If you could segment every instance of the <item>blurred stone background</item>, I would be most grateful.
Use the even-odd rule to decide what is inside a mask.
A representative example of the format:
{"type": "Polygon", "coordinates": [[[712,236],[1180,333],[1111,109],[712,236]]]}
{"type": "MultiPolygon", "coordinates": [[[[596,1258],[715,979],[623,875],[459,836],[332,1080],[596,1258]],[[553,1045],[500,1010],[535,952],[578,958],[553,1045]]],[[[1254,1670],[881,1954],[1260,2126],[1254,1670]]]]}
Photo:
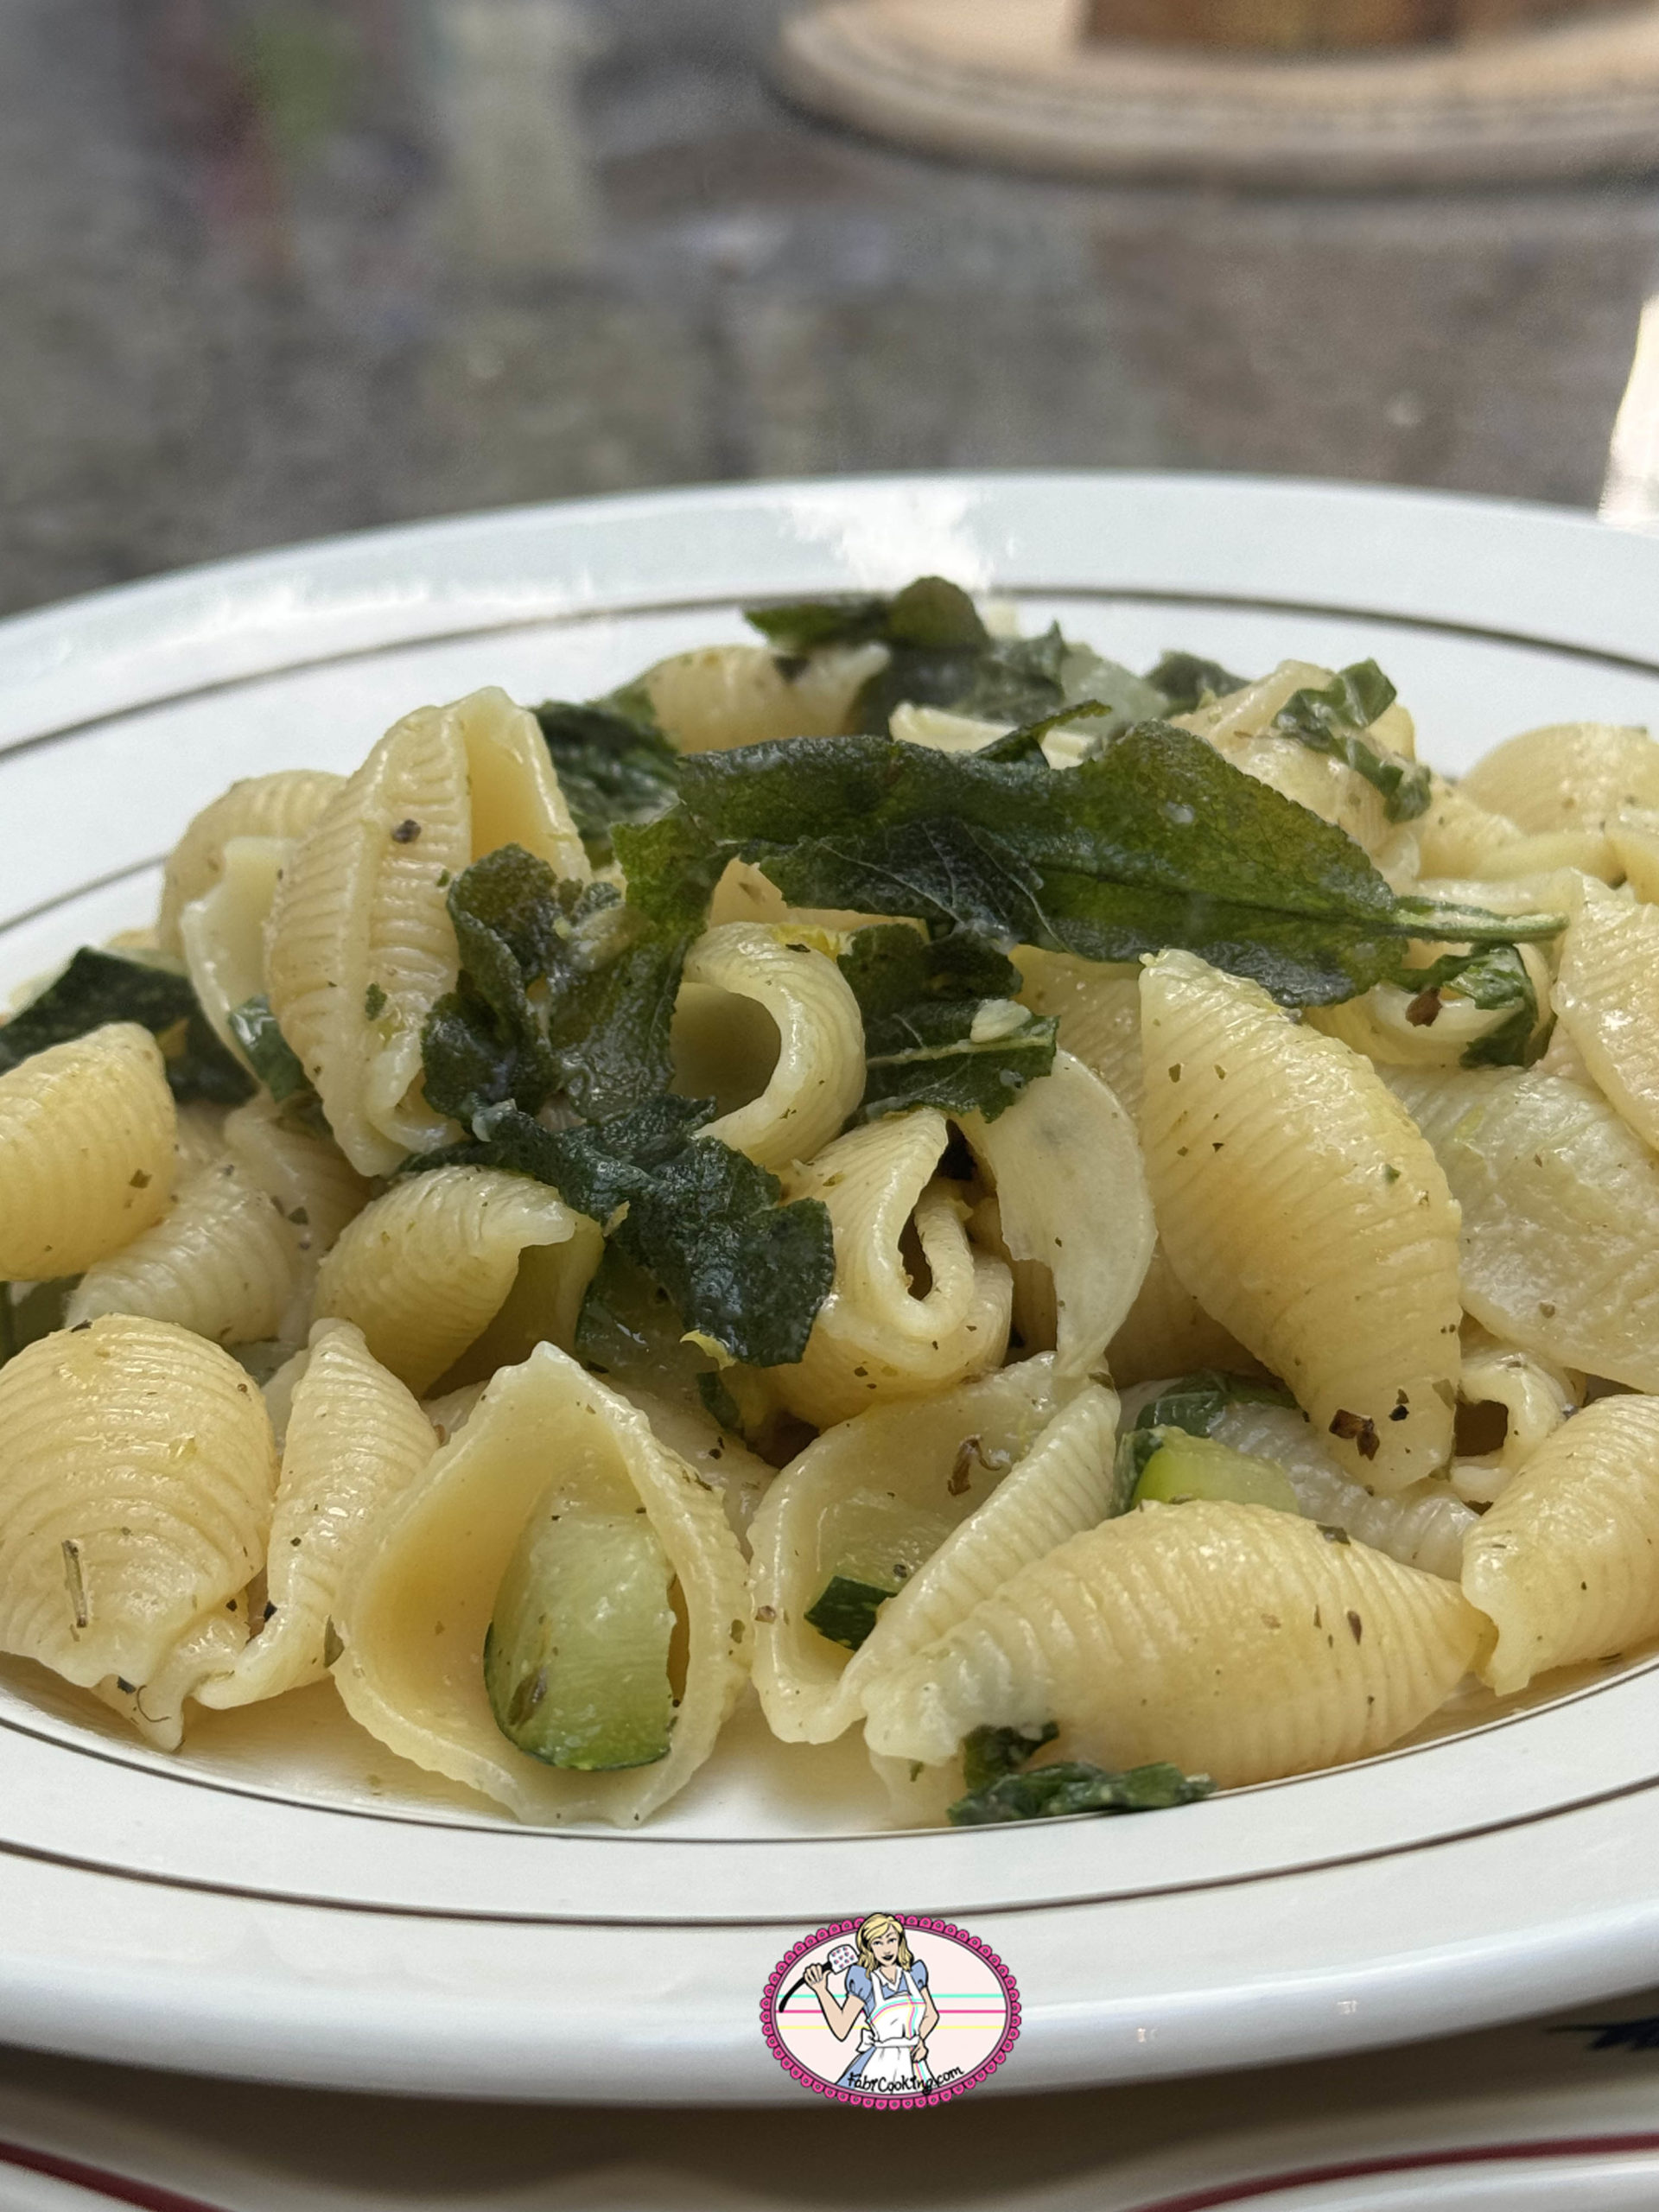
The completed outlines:
{"type": "Polygon", "coordinates": [[[1649,184],[1343,199],[1073,186],[907,157],[804,120],[769,92],[760,66],[783,0],[4,0],[0,41],[0,608],[15,608],[217,555],[433,513],[674,482],[866,469],[1071,465],[1261,470],[1437,486],[1594,505],[1659,253],[1659,189],[1649,184]]]}

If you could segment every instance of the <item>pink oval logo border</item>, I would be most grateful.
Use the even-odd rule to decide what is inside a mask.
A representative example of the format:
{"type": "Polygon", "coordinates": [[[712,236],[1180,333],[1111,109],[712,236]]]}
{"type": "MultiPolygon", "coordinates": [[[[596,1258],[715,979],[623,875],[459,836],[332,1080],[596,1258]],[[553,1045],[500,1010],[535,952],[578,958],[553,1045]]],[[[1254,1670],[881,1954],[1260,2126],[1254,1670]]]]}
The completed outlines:
{"type": "Polygon", "coordinates": [[[999,1955],[979,1937],[948,1920],[907,1913],[893,1915],[905,1929],[937,1936],[973,1952],[989,1969],[1003,1992],[1007,2008],[1007,2024],[990,2054],[964,2075],[919,2094],[881,2095],[841,2085],[810,2070],[785,2045],[775,2025],[774,2004],[785,1979],[800,1961],[825,1942],[852,1936],[862,1923],[860,1916],[828,1923],[794,1944],[779,1962],[766,1983],[760,2006],[760,2030],[770,2050],[785,2073],[809,2091],[840,2104],[886,2111],[940,2106],[983,2082],[1005,2062],[1019,2037],[1022,2023],[1021,2003],[1015,1977],[999,1955]]]}

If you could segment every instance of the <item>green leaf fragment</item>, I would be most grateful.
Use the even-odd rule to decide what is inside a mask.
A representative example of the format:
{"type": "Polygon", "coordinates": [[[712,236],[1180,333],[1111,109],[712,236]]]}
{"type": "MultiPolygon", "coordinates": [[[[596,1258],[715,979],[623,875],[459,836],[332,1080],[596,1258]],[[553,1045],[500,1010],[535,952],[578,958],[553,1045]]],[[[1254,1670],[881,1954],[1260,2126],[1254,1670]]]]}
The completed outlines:
{"type": "Polygon", "coordinates": [[[273,1013],[267,995],[254,995],[231,1012],[228,1023],[248,1062],[275,1102],[280,1103],[310,1088],[302,1064],[283,1035],[273,1013]]]}
{"type": "Polygon", "coordinates": [[[1224,697],[1247,686],[1250,679],[1236,675],[1217,662],[1182,651],[1166,652],[1145,678],[1146,683],[1163,696],[1164,714],[1188,714],[1210,699],[1224,697]]]}
{"type": "Polygon", "coordinates": [[[686,760],[679,804],[652,825],[617,833],[631,892],[654,916],[696,926],[719,872],[733,856],[757,862],[791,904],[916,917],[935,933],[963,930],[1007,947],[1023,941],[1101,961],[1126,962],[1175,945],[1257,982],[1288,1007],[1338,1001],[1396,974],[1400,938],[1424,936],[1483,944],[1556,934],[1560,916],[1501,917],[1395,893],[1347,834],[1236,768],[1193,734],[1156,721],[1135,726],[1096,757],[1059,772],[1030,759],[1003,762],[869,737],[795,740],[686,760]]]}
{"type": "Polygon", "coordinates": [[[813,1321],[834,1281],[834,1246],[828,1211],[815,1198],[780,1204],[782,1187],[776,1177],[721,1141],[696,1134],[713,1114],[712,1103],[664,1096],[593,1126],[553,1131],[509,1103],[474,1117],[474,1140],[410,1160],[408,1173],[455,1162],[494,1166],[531,1176],[557,1190],[566,1204],[599,1223],[618,1247],[668,1294],[684,1326],[718,1344],[733,1359],[760,1366],[795,1363],[802,1357],[813,1321]]]}
{"type": "Polygon", "coordinates": [[[951,1114],[979,1113],[993,1120],[1014,1102],[1030,1082],[1051,1072],[1058,1024],[1016,1005],[1020,973],[993,943],[963,931],[929,941],[903,922],[861,929],[837,962],[859,1001],[865,1037],[867,1081],[857,1118],[866,1120],[926,1104],[951,1114]]]}
{"type": "Polygon", "coordinates": [[[667,1754],[674,1711],[668,1656],[676,1619],[670,1596],[672,1572],[660,1541],[643,1514],[601,1510],[563,1498],[533,1513],[503,1573],[484,1648],[484,1678],[496,1725],[518,1749],[552,1767],[607,1771],[652,1764],[667,1754]]]}
{"type": "Polygon", "coordinates": [[[534,709],[568,805],[589,857],[597,867],[610,860],[614,824],[645,821],[671,804],[677,789],[678,755],[658,725],[642,687],[636,686],[586,705],[550,701],[534,709]]]}
{"type": "Polygon", "coordinates": [[[1116,1814],[1160,1810],[1197,1802],[1213,1794],[1214,1784],[1207,1775],[1186,1776],[1173,1764],[1159,1762],[1116,1773],[1084,1762],[1058,1762],[1006,1775],[979,1789],[969,1793],[949,1807],[947,1816],[953,1825],[980,1825],[1087,1814],[1116,1814]]]}
{"type": "Polygon", "coordinates": [[[1342,669],[1327,687],[1302,689],[1292,696],[1270,725],[1271,734],[1294,738],[1308,750],[1342,760],[1376,788],[1382,798],[1388,820],[1407,822],[1423,815],[1432,801],[1432,776],[1427,767],[1369,741],[1363,733],[1395,702],[1395,689],[1373,659],[1342,669]]]}
{"type": "Polygon", "coordinates": [[[162,1047],[168,1084],[180,1103],[194,1100],[234,1105],[250,1097],[254,1085],[207,1021],[188,977],[178,969],[83,946],[54,981],[0,1027],[0,1073],[48,1048],[82,1037],[110,1023],[132,1022],[149,1030],[162,1047]]]}
{"type": "Polygon", "coordinates": [[[874,1629],[880,1609],[897,1591],[836,1574],[803,1618],[826,1639],[855,1652],[860,1649],[874,1629]]]}
{"type": "Polygon", "coordinates": [[[1163,1443],[1165,1432],[1183,1431],[1192,1437],[1207,1438],[1214,1433],[1230,1404],[1256,1403],[1295,1407],[1294,1396],[1280,1384],[1211,1370],[1199,1370],[1173,1382],[1141,1408],[1131,1427],[1119,1436],[1115,1459],[1113,1513],[1124,1512],[1133,1502],[1142,1475],[1163,1443]]]}
{"type": "Polygon", "coordinates": [[[1447,995],[1465,999],[1484,1011],[1508,1010],[1508,1017],[1466,1047],[1460,1058],[1463,1067],[1530,1065],[1546,1049],[1549,1032],[1543,1021],[1534,981],[1516,945],[1485,946],[1468,954],[1446,956],[1426,969],[1402,970],[1398,980],[1404,988],[1414,989],[1429,1027],[1436,1000],[1447,995]]]}
{"type": "Polygon", "coordinates": [[[972,1730],[962,1743],[963,1779],[969,1793],[977,1792],[1027,1764],[1035,1752],[1058,1736],[1058,1724],[1051,1719],[1034,1728],[982,1726],[972,1730]]]}

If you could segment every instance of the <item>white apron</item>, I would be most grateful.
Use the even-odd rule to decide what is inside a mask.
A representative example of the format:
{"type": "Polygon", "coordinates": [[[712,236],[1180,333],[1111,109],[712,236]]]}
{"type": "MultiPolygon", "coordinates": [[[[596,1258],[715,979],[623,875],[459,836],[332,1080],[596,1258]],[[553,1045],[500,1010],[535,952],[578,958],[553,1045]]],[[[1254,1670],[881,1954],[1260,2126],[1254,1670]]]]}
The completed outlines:
{"type": "Polygon", "coordinates": [[[910,2046],[920,2032],[925,2004],[908,1970],[901,1969],[898,1986],[884,1995],[885,1980],[879,1967],[872,1974],[873,2005],[861,2037],[862,2056],[855,2078],[855,2087],[880,2093],[931,2088],[933,2080],[925,2061],[918,2061],[910,2046]]]}

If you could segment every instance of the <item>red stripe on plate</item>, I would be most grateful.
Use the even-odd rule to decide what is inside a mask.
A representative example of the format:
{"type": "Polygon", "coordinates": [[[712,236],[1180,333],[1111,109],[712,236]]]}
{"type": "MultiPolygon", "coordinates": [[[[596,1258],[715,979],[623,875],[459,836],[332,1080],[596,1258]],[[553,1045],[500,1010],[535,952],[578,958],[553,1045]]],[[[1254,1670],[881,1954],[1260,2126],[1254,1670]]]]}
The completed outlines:
{"type": "Polygon", "coordinates": [[[1541,2139],[1526,2143],[1475,2145],[1382,2156],[1291,2170],[1145,2202],[1135,2212],[1207,2212],[1290,2189],[1306,2189],[1332,2182],[1398,2172],[1425,2171],[1441,2167],[1570,2157],[1610,2157],[1634,2152],[1659,2150],[1659,2131],[1628,2134],[1541,2139]]]}
{"type": "Polygon", "coordinates": [[[151,2183],[122,2176],[48,2152],[0,2140],[0,2164],[39,2173],[101,2195],[111,2202],[142,2208],[142,2212],[224,2212],[224,2209],[151,2183]]]}

